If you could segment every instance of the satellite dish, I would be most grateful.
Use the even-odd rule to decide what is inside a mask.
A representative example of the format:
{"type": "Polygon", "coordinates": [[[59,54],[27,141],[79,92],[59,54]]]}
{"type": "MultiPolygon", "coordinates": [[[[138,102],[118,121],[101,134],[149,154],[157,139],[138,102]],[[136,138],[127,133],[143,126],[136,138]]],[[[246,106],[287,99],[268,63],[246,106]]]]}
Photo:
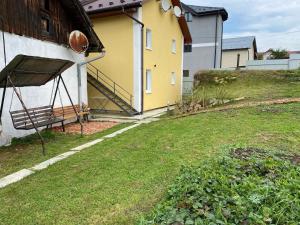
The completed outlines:
{"type": "Polygon", "coordinates": [[[82,53],[86,52],[89,46],[89,42],[88,39],[85,34],[80,31],[76,30],[74,31],[72,31],[69,37],[69,44],[73,51],[77,52],[78,53],[82,53]]]}
{"type": "Polygon", "coordinates": [[[161,7],[166,13],[171,7],[169,0],[161,0],[161,7]]]}
{"type": "Polygon", "coordinates": [[[181,18],[182,12],[182,11],[180,7],[179,6],[175,6],[173,9],[174,11],[174,15],[179,18],[180,16],[181,18]]]}

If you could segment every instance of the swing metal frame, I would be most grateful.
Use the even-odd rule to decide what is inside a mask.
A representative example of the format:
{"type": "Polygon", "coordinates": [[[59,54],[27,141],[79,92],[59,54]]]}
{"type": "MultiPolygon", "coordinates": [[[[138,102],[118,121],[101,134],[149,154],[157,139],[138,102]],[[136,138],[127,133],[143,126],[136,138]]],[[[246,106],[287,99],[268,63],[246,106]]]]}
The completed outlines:
{"type": "MultiPolygon", "coordinates": [[[[81,135],[83,135],[83,126],[81,120],[80,115],[77,111],[66,85],[63,79],[61,74],[65,69],[70,67],[70,62],[66,61],[68,65],[64,65],[64,69],[61,68],[60,71],[58,71],[49,76],[49,72],[45,71],[37,71],[39,72],[22,70],[18,70],[20,69],[7,71],[5,74],[5,80],[0,81],[0,85],[3,89],[0,112],[0,121],[2,125],[2,117],[5,99],[7,88],[10,87],[13,89],[13,94],[15,93],[20,102],[22,106],[23,110],[19,110],[14,112],[25,113],[24,117],[19,115],[18,123],[23,120],[28,122],[31,124],[28,126],[24,126],[17,128],[27,130],[34,128],[41,141],[42,147],[42,152],[45,156],[46,153],[45,142],[38,128],[41,127],[47,127],[56,123],[62,123],[64,129],[64,118],[55,118],[53,111],[54,106],[57,95],[59,88],[61,82],[66,92],[70,102],[77,117],[81,127],[81,135]],[[32,86],[40,86],[58,77],[58,79],[53,98],[53,90],[52,88],[51,98],[52,102],[50,106],[51,110],[48,121],[43,116],[44,122],[39,124],[37,117],[34,112],[34,110],[43,108],[44,107],[34,108],[27,108],[20,94],[16,88],[19,87],[30,86],[30,78],[27,82],[29,83],[16,85],[12,78],[17,79],[19,74],[25,75],[27,74],[31,76],[46,75],[48,75],[47,80],[39,80],[37,84],[32,86]]],[[[14,127],[16,128],[12,114],[12,112],[10,111],[14,127]]],[[[33,57],[25,56],[31,60],[37,57],[33,57]]],[[[50,61],[52,59],[47,59],[50,61]]],[[[17,80],[17,82],[21,80],[17,80]]]]}

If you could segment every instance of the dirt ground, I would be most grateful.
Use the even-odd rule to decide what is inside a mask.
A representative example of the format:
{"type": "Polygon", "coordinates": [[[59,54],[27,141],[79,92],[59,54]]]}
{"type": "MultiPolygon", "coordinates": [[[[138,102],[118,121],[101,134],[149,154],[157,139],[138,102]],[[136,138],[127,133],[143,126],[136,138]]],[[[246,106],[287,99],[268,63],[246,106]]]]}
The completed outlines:
{"type": "MultiPolygon", "coordinates": [[[[113,122],[87,122],[83,123],[83,133],[86,135],[88,135],[103,131],[112,127],[116,126],[119,123],[113,122]]],[[[65,126],[65,131],[66,133],[75,134],[80,134],[81,132],[81,128],[79,123],[71,123],[66,125],[65,126]]],[[[55,127],[51,130],[58,132],[62,132],[62,127],[55,127]]]]}

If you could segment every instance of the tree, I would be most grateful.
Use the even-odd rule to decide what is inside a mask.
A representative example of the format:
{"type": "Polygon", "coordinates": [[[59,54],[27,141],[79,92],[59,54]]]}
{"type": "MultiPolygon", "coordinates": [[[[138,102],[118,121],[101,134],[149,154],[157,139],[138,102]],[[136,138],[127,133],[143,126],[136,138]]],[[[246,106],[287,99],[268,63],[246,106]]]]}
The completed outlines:
{"type": "Polygon", "coordinates": [[[283,49],[275,49],[277,50],[272,50],[271,57],[273,59],[287,59],[289,58],[289,54],[288,54],[287,50],[283,49]]]}

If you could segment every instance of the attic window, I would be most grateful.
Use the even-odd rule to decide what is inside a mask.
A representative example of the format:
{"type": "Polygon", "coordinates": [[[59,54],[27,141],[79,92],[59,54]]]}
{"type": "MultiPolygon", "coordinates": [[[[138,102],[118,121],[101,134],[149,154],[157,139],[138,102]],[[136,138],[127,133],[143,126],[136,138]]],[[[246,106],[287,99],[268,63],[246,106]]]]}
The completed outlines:
{"type": "Polygon", "coordinates": [[[40,4],[40,18],[41,34],[45,36],[49,37],[51,28],[51,24],[50,9],[50,0],[39,0],[40,4]]]}
{"type": "Polygon", "coordinates": [[[190,12],[186,12],[185,14],[185,18],[187,22],[192,22],[193,18],[192,14],[190,12]]]}
{"type": "Polygon", "coordinates": [[[41,29],[43,34],[49,34],[50,32],[50,22],[49,18],[48,18],[44,16],[42,16],[41,21],[41,29]]]}

